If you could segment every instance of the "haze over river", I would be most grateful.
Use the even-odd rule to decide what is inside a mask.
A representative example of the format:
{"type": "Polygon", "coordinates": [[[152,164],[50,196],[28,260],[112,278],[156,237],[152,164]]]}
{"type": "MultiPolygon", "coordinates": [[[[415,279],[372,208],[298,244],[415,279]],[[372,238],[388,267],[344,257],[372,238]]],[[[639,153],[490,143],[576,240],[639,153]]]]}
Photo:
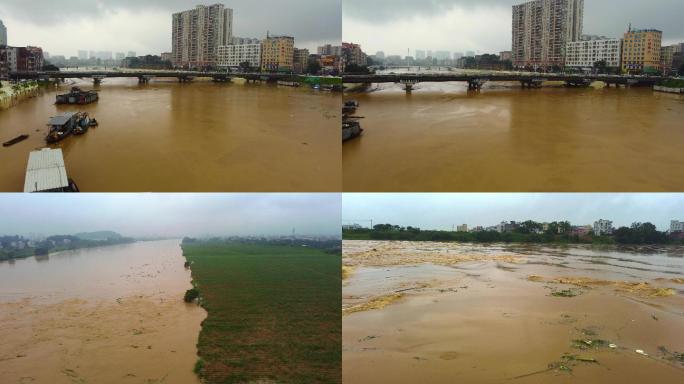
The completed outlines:
{"type": "Polygon", "coordinates": [[[185,261],[177,239],[61,252],[52,255],[0,263],[0,381],[8,383],[198,383],[193,367],[197,359],[196,345],[201,322],[207,314],[200,306],[183,303],[184,292],[191,287],[191,272],[183,267],[185,261]]]}
{"type": "MultiPolygon", "coordinates": [[[[339,191],[341,178],[340,141],[340,95],[315,91],[306,87],[294,88],[263,84],[246,84],[237,79],[232,85],[197,80],[192,83],[180,84],[172,80],[157,79],[147,85],[138,85],[137,79],[105,79],[100,87],[100,102],[83,106],[54,106],[55,94],[69,92],[69,83],[0,112],[0,138],[5,141],[22,134],[31,134],[29,139],[9,148],[0,148],[0,191],[13,192],[22,190],[29,151],[45,146],[46,125],[50,117],[69,111],[85,111],[98,120],[99,125],[82,136],[72,136],[54,146],[63,149],[68,174],[84,192],[215,192],[250,191],[268,192],[339,191]]],[[[74,84],[85,90],[93,89],[92,80],[79,80],[74,84]]]]}
{"type": "Polygon", "coordinates": [[[510,245],[497,244],[483,245],[425,242],[345,241],[343,245],[343,261],[349,273],[343,284],[343,379],[345,383],[482,383],[674,383],[684,381],[684,259],[684,247],[653,247],[629,248],[574,246],[510,245]]]}
{"type": "Polygon", "coordinates": [[[684,142],[684,96],[654,92],[649,88],[604,88],[598,83],[595,87],[574,89],[560,86],[546,86],[540,89],[521,89],[520,83],[487,83],[481,92],[468,92],[466,83],[419,83],[409,95],[397,84],[374,84],[369,92],[347,94],[346,98],[360,101],[356,115],[366,117],[360,122],[365,130],[361,137],[343,144],[344,191],[394,191],[432,192],[445,191],[483,192],[576,191],[684,191],[684,157],[680,155],[684,142]]]}

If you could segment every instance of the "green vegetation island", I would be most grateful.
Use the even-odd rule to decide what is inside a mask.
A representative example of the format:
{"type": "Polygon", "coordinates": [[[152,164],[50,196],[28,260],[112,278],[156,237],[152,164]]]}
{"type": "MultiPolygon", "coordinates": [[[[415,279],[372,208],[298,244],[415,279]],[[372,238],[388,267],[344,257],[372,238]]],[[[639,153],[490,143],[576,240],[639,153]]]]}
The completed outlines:
{"type": "Polygon", "coordinates": [[[276,382],[281,383],[341,383],[341,240],[257,239],[221,239],[201,240],[186,238],[182,244],[182,250],[192,274],[194,288],[186,292],[186,301],[198,301],[207,312],[207,317],[203,322],[197,346],[199,357],[194,369],[204,383],[276,382]]]}
{"type": "Polygon", "coordinates": [[[424,230],[411,226],[405,227],[389,224],[376,224],[372,229],[355,226],[344,226],[343,231],[343,240],[387,240],[457,242],[472,243],[546,243],[569,244],[593,244],[648,245],[684,245],[684,236],[680,233],[673,233],[661,232],[651,223],[635,223],[630,227],[622,227],[613,230],[606,234],[597,235],[587,227],[579,227],[573,226],[567,221],[544,224],[529,220],[521,223],[510,222],[506,224],[503,230],[486,229],[469,231],[424,230]]]}
{"type": "Polygon", "coordinates": [[[111,231],[99,231],[95,232],[81,233],[73,235],[58,235],[52,236],[39,240],[31,240],[18,235],[10,236],[0,236],[0,261],[28,258],[34,256],[42,256],[61,251],[121,244],[133,243],[135,240],[111,231]]]}

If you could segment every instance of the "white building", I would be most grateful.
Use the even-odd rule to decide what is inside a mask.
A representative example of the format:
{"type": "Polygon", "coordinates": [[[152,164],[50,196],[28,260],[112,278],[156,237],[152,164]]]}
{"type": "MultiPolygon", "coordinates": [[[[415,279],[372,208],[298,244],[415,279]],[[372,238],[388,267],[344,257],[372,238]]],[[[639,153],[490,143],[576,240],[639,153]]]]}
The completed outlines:
{"type": "Polygon", "coordinates": [[[457,228],[457,232],[468,232],[468,228],[467,224],[462,224],[464,225],[458,225],[457,228]]]}
{"type": "Polygon", "coordinates": [[[602,219],[595,222],[593,227],[594,233],[597,236],[605,235],[605,234],[609,235],[613,233],[613,222],[609,220],[604,220],[602,219]]]}
{"type": "Polygon", "coordinates": [[[567,42],[566,47],[565,66],[579,68],[592,68],[597,61],[605,60],[608,67],[619,68],[621,63],[621,39],[613,38],[600,38],[588,40],[567,42]]]}
{"type": "Polygon", "coordinates": [[[239,44],[219,46],[218,50],[217,61],[219,67],[226,68],[239,68],[241,63],[249,62],[251,67],[258,68],[261,66],[261,43],[257,42],[258,43],[239,44]]]}
{"type": "Polygon", "coordinates": [[[670,231],[671,233],[684,232],[684,223],[683,221],[673,220],[671,222],[670,231]]]}

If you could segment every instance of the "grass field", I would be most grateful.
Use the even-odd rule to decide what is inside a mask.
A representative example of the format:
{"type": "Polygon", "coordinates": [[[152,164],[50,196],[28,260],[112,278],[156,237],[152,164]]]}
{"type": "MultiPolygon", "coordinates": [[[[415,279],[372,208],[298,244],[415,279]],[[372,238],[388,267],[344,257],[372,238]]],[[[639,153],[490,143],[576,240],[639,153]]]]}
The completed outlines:
{"type": "Polygon", "coordinates": [[[208,314],[199,337],[198,348],[200,359],[196,368],[206,383],[247,383],[251,382],[304,383],[341,383],[341,258],[316,249],[297,247],[237,244],[183,244],[184,255],[191,263],[193,279],[200,292],[201,301],[208,314]]]}

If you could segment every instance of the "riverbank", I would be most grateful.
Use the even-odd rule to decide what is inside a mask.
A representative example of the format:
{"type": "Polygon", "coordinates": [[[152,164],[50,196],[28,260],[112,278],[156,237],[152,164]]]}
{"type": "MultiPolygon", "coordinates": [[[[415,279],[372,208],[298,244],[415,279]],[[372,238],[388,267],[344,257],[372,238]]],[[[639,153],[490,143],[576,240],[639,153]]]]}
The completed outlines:
{"type": "Polygon", "coordinates": [[[0,337],[4,341],[0,346],[0,375],[6,382],[67,383],[103,382],[132,383],[200,383],[192,370],[197,356],[196,344],[201,322],[206,313],[196,305],[183,303],[183,294],[190,286],[190,273],[182,267],[184,260],[176,240],[122,245],[56,253],[45,260],[19,259],[12,266],[0,263],[0,337]]]}
{"type": "Polygon", "coordinates": [[[11,84],[4,80],[0,89],[0,110],[4,110],[9,109],[25,100],[39,96],[44,86],[35,81],[29,81],[14,85],[11,84]]]}
{"type": "Polygon", "coordinates": [[[676,382],[684,379],[684,336],[677,332],[684,324],[684,278],[680,248],[661,253],[648,254],[613,249],[594,250],[589,247],[549,247],[533,245],[487,245],[375,241],[344,241],[343,261],[347,272],[343,285],[343,375],[345,383],[385,382],[410,383],[428,380],[433,383],[451,383],[454,376],[471,383],[511,382],[522,383],[571,383],[676,382]]]}
{"type": "Polygon", "coordinates": [[[199,243],[183,243],[183,252],[191,266],[194,285],[199,290],[200,300],[208,315],[201,329],[198,345],[200,359],[195,367],[204,383],[246,382],[275,383],[340,383],[341,314],[340,309],[340,258],[320,250],[302,247],[256,245],[232,243],[199,243]]]}

